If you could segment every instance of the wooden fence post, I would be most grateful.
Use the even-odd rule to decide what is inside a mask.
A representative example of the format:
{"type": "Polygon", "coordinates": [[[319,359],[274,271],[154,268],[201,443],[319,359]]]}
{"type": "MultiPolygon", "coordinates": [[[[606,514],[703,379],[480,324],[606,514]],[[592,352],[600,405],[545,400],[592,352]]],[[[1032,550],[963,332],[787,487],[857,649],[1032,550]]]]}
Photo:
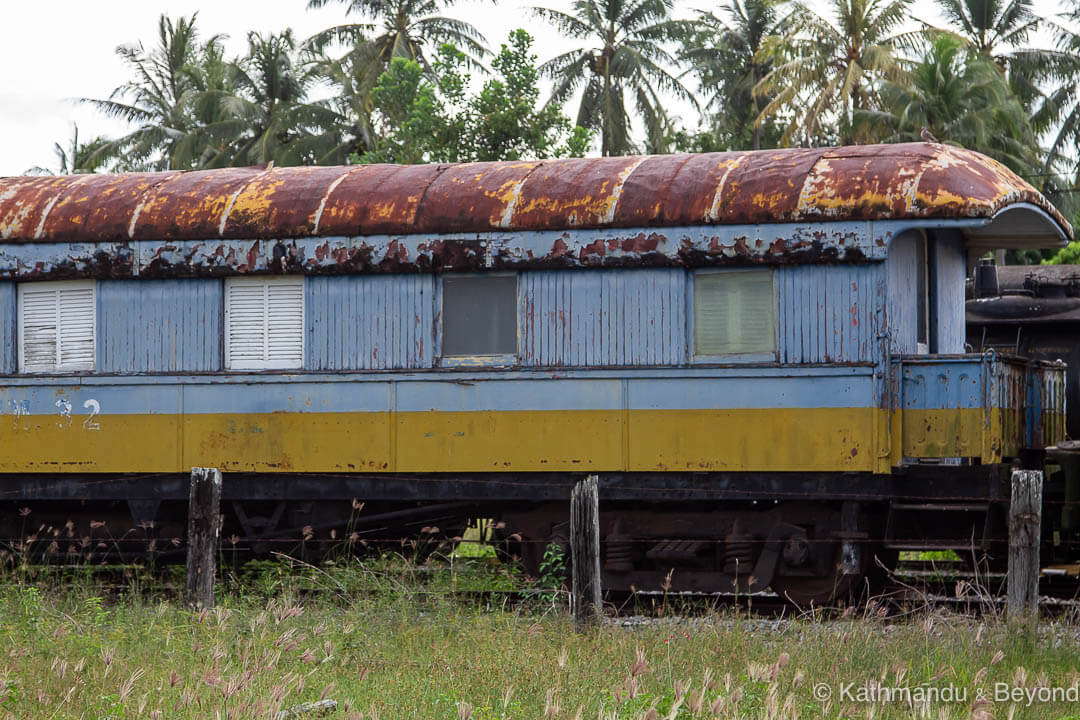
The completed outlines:
{"type": "Polygon", "coordinates": [[[205,468],[193,467],[191,471],[188,517],[185,601],[188,605],[207,608],[214,607],[215,570],[220,527],[219,510],[222,486],[222,473],[216,468],[205,468]]]}
{"type": "Polygon", "coordinates": [[[1040,572],[1040,552],[1041,516],[1043,489],[1043,472],[1035,470],[1014,470],[1011,479],[1011,498],[1009,512],[1009,545],[1007,587],[1007,614],[1010,619],[1025,619],[1036,617],[1038,613],[1038,587],[1040,572]]]}
{"type": "Polygon", "coordinates": [[[572,491],[571,502],[570,536],[572,572],[572,596],[571,601],[575,627],[579,631],[598,623],[602,613],[601,577],[600,572],[600,546],[598,500],[598,476],[591,475],[576,484],[572,491]]]}

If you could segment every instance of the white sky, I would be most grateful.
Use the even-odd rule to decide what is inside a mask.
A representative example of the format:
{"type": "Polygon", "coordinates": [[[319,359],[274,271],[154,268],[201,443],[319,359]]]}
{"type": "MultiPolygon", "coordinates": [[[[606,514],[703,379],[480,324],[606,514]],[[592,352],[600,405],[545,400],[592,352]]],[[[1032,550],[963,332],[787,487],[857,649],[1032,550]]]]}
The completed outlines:
{"type": "MultiPolygon", "coordinates": [[[[21,174],[35,165],[56,169],[58,165],[52,147],[57,141],[67,149],[75,123],[83,141],[98,135],[118,136],[128,127],[122,122],[109,120],[92,108],[71,101],[79,97],[105,98],[129,77],[114,48],[141,40],[148,48],[156,43],[157,18],[164,12],[175,18],[199,11],[198,26],[204,38],[219,32],[228,35],[227,50],[230,57],[244,51],[247,31],[271,32],[291,27],[300,41],[322,29],[345,21],[343,3],[314,11],[306,10],[306,0],[107,0],[92,2],[81,0],[0,0],[4,5],[0,17],[0,176],[21,174]]],[[[568,0],[462,0],[446,14],[474,23],[486,36],[491,47],[496,49],[512,28],[525,27],[536,39],[533,47],[541,62],[574,46],[549,27],[533,18],[526,8],[536,4],[566,9],[568,0]]],[[[695,9],[716,7],[706,0],[676,0],[677,16],[688,16],[695,9]]],[[[932,0],[917,0],[913,16],[937,22],[938,18],[932,0]]],[[[690,129],[696,126],[696,118],[689,109],[675,110],[690,129]]],[[[568,106],[567,112],[572,118],[574,108],[568,106]]]]}

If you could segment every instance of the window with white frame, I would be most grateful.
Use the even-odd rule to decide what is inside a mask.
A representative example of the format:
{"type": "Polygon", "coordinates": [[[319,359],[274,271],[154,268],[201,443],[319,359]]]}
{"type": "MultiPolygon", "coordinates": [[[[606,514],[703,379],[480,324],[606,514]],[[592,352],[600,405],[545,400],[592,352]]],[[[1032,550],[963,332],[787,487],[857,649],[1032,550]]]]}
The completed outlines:
{"type": "Polygon", "coordinates": [[[696,356],[745,355],[775,353],[775,306],[772,269],[740,271],[700,272],[693,277],[693,289],[694,347],[696,356]]]}
{"type": "Polygon", "coordinates": [[[270,278],[229,278],[226,282],[225,305],[225,364],[227,369],[297,369],[303,367],[304,351],[304,279],[300,277],[274,277],[270,278]]]}
{"type": "Polygon", "coordinates": [[[26,373],[45,373],[94,370],[95,364],[96,289],[94,281],[60,281],[56,282],[25,283],[18,285],[18,355],[20,371],[26,373]]]}

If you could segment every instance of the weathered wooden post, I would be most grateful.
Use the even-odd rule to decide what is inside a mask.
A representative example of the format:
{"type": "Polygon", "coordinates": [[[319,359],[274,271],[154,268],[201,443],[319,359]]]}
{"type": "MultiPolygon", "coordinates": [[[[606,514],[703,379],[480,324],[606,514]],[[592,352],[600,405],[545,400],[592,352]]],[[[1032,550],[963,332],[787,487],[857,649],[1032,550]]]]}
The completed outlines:
{"type": "Polygon", "coordinates": [[[193,467],[191,473],[188,515],[186,581],[185,600],[188,605],[209,608],[214,607],[214,594],[216,562],[220,526],[219,513],[222,485],[222,473],[216,468],[193,467]]]}
{"type": "Polygon", "coordinates": [[[1043,472],[1035,470],[1014,470],[1011,479],[1011,497],[1009,515],[1009,546],[1007,588],[1007,614],[1010,619],[1028,619],[1038,615],[1038,586],[1040,571],[1040,545],[1043,486],[1043,472]]]}
{"type": "Polygon", "coordinates": [[[572,596],[571,601],[575,627],[579,631],[598,623],[602,613],[601,577],[600,572],[600,547],[598,497],[598,476],[591,475],[576,484],[572,491],[570,529],[572,576],[572,596]]]}

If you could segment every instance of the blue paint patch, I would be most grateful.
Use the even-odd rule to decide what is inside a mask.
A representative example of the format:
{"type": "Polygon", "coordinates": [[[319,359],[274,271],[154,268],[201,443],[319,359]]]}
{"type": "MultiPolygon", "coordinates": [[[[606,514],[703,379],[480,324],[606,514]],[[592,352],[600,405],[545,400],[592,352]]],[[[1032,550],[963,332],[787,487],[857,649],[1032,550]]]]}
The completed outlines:
{"type": "Polygon", "coordinates": [[[687,272],[681,268],[586,271],[522,271],[519,281],[519,325],[521,361],[523,366],[544,367],[563,366],[594,367],[640,365],[679,365],[687,362],[687,272]]]}
{"type": "Polygon", "coordinates": [[[440,411],[445,412],[655,409],[869,407],[873,405],[871,368],[845,368],[850,372],[830,372],[830,368],[812,368],[780,376],[768,367],[755,376],[748,368],[712,369],[712,378],[697,370],[685,370],[663,377],[611,371],[606,378],[595,373],[580,373],[574,378],[553,379],[546,373],[515,372],[516,379],[499,378],[449,379],[440,372],[406,381],[375,374],[352,380],[340,375],[324,382],[298,375],[260,375],[223,382],[216,376],[188,377],[118,378],[116,383],[68,384],[53,378],[0,386],[0,414],[56,415],[62,408],[57,401],[72,403],[72,414],[86,414],[85,401],[95,400],[101,414],[311,413],[440,411]]]}
{"type": "Polygon", "coordinates": [[[856,377],[818,376],[810,369],[786,377],[750,380],[744,378],[670,379],[629,383],[628,388],[630,410],[707,409],[731,409],[750,408],[773,409],[796,408],[841,408],[874,407],[872,374],[856,377]]]}
{"type": "Polygon", "coordinates": [[[435,284],[432,275],[346,275],[308,278],[306,290],[307,342],[307,368],[314,370],[418,369],[432,367],[434,354],[434,332],[435,284]]]}
{"type": "Polygon", "coordinates": [[[0,282],[0,374],[13,373],[17,371],[17,295],[15,282],[0,282]]]}
{"type": "Polygon", "coordinates": [[[876,263],[864,265],[810,265],[780,268],[776,273],[781,362],[794,364],[848,362],[871,362],[877,359],[883,349],[877,339],[879,332],[879,317],[885,294],[885,264],[876,263]]]}
{"type": "Polygon", "coordinates": [[[100,281],[97,287],[98,319],[97,366],[102,373],[212,372],[222,370],[223,314],[223,284],[221,280],[195,278],[146,281],[100,281]]]}

